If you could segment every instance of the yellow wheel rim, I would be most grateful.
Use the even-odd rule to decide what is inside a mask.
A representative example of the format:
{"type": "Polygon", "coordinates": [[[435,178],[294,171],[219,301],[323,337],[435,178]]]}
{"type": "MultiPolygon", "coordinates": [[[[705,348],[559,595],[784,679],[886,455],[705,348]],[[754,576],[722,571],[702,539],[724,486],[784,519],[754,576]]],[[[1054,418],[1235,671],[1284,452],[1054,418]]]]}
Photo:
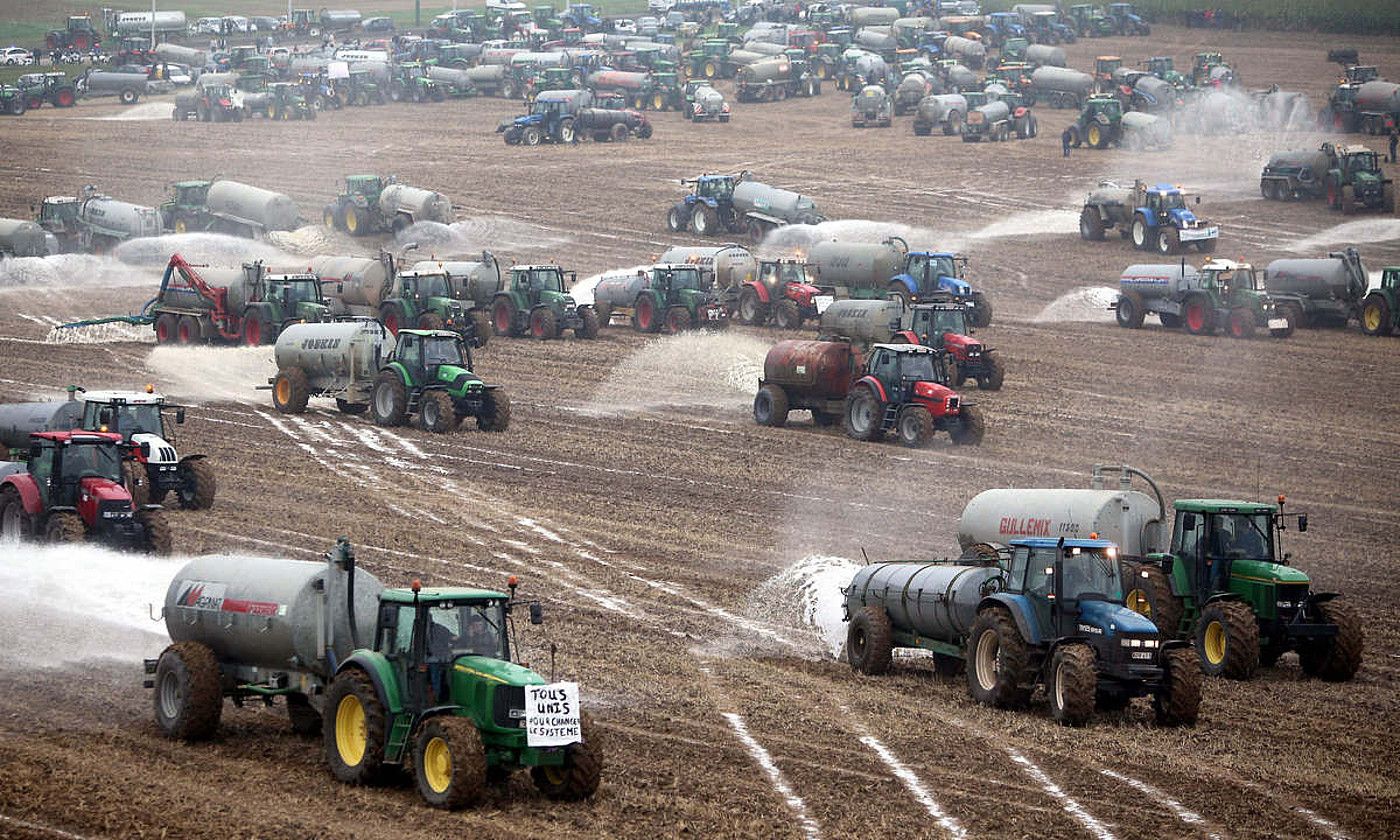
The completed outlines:
{"type": "Polygon", "coordinates": [[[547,781],[552,785],[559,785],[564,783],[564,773],[562,767],[552,766],[543,766],[541,769],[547,781]]]}
{"type": "Polygon", "coordinates": [[[1224,661],[1227,635],[1223,626],[1217,621],[1212,621],[1206,628],[1204,636],[1204,644],[1206,659],[1213,665],[1219,665],[1224,661]]]}
{"type": "Polygon", "coordinates": [[[1364,311],[1364,318],[1366,329],[1373,331],[1378,330],[1381,324],[1380,307],[1373,304],[1367,306],[1364,311]]]}
{"type": "Polygon", "coordinates": [[[367,735],[364,708],[358,697],[351,695],[342,699],[337,708],[335,723],[336,744],[340,759],[348,767],[358,766],[364,758],[367,746],[367,735]]]}
{"type": "Polygon", "coordinates": [[[357,231],[358,223],[357,214],[353,212],[347,212],[345,218],[345,222],[346,230],[352,234],[357,231]]]}
{"type": "Polygon", "coordinates": [[[1127,595],[1125,599],[1125,605],[1130,609],[1150,619],[1152,614],[1150,602],[1146,593],[1140,589],[1133,589],[1127,595]]]}
{"type": "Polygon", "coordinates": [[[1095,127],[1091,127],[1088,133],[1088,140],[1091,145],[1098,145],[1100,138],[1100,130],[1096,125],[1095,127]]]}
{"type": "Polygon", "coordinates": [[[423,769],[425,780],[433,791],[440,794],[446,792],[451,783],[452,771],[452,761],[450,748],[445,740],[440,737],[434,737],[426,745],[423,758],[423,769]]]}
{"type": "Polygon", "coordinates": [[[283,378],[278,381],[276,387],[276,395],[279,402],[285,404],[290,401],[291,393],[289,380],[283,378]]]}
{"type": "Polygon", "coordinates": [[[334,214],[330,211],[326,211],[323,215],[323,225],[328,228],[334,228],[334,214]]]}
{"type": "Polygon", "coordinates": [[[187,232],[187,223],[183,220],[177,220],[174,227],[176,233],[183,234],[187,232]]]}

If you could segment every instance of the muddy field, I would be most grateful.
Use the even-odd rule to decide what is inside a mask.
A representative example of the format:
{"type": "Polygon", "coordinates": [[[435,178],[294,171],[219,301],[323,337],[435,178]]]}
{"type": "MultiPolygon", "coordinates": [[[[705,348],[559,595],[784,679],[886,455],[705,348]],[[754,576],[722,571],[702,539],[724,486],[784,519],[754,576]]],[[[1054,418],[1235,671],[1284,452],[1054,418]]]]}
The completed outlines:
{"type": "MultiPolygon", "coordinates": [[[[452,815],[423,807],[411,786],[346,789],[325,771],[317,745],[291,735],[282,708],[227,710],[218,740],[190,747],[157,736],[139,662],[161,650],[160,626],[144,617],[180,561],[136,560],[100,552],[7,553],[0,630],[0,836],[446,836],[665,836],[1382,837],[1394,833],[1399,617],[1393,605],[1400,437],[1393,423],[1400,343],[1345,331],[1304,331],[1283,342],[1119,329],[1106,308],[1118,271],[1138,259],[1125,242],[1083,243],[1075,232],[1078,202],[1098,177],[1169,179],[1204,193],[1201,213],[1223,223],[1221,254],[1255,262],[1358,244],[1371,271],[1400,262],[1400,220],[1260,200],[1256,174],[1270,150],[1321,142],[1314,133],[1180,139],[1172,154],[1079,151],[1062,161],[1058,139],[1070,113],[1040,108],[1040,139],[986,146],[913,136],[906,117],[889,130],[851,130],[846,97],[831,89],[820,98],[738,108],[731,126],[694,126],[662,114],[653,141],[530,149],[505,147],[492,129],[519,104],[492,99],[328,113],[315,123],[171,124],[167,104],[93,104],[1,122],[0,216],[25,216],[31,201],[91,184],[124,199],[157,204],[172,180],[220,175],[288,192],[313,219],[345,173],[387,171],[450,195],[462,220],[449,231],[419,231],[420,255],[470,254],[486,247],[506,259],[562,262],[585,275],[653,260],[670,242],[663,215],[685,175],[740,169],[815,197],[832,226],[786,232],[774,250],[828,235],[875,240],[892,230],[921,245],[963,249],[996,308],[993,324],[978,335],[1007,359],[1005,390],[971,394],[987,415],[988,437],[980,449],[862,444],[799,420],[786,430],[756,427],[748,410],[772,330],[643,339],[619,325],[592,343],[497,339],[477,357],[483,375],[512,389],[516,417],[508,433],[386,431],[323,406],[302,418],[276,415],[265,390],[270,350],[154,350],[145,331],[112,329],[55,339],[54,322],[139,309],[172,247],[205,262],[374,250],[312,227],[262,246],[203,237],[123,247],[119,257],[0,263],[0,399],[54,396],[69,382],[133,386],[147,381],[197,404],[178,441],[218,464],[221,495],[213,511],[175,517],[178,552],[239,551],[315,559],[344,533],[381,580],[500,586],[509,573],[545,602],[547,624],[526,631],[526,657],[547,673],[550,642],[558,644],[557,676],[578,680],[606,738],[607,770],[597,798],[580,806],[547,802],[519,775],[476,808],[452,815]],[[1211,681],[1196,729],[1156,730],[1145,701],[1075,731],[1056,726],[1039,702],[1026,715],[988,711],[918,660],[883,678],[861,678],[832,656],[843,632],[833,589],[862,557],[919,559],[955,552],[955,519],[970,496],[992,486],[1082,486],[1093,462],[1129,462],[1154,474],[1168,495],[1270,498],[1283,491],[1313,524],[1289,548],[1322,589],[1344,590],[1366,621],[1366,660],[1354,683],[1309,682],[1292,656],[1251,683],[1211,681]]],[[[1331,39],[1299,34],[1211,34],[1161,27],[1152,42],[1186,64],[1196,49],[1221,48],[1251,88],[1275,82],[1321,101],[1337,69],[1324,61],[1331,39]]],[[[1400,43],[1346,37],[1389,78],[1400,76],[1400,43]]],[[[1147,58],[1143,40],[1109,40],[1068,48],[1081,68],[1099,51],[1147,58]]]]}

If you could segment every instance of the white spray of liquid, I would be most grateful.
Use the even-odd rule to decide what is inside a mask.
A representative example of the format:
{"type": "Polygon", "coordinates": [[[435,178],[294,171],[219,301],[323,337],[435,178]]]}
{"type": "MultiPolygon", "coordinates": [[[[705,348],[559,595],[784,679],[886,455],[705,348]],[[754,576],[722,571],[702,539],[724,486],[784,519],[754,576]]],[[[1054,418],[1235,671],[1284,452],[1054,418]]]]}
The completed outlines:
{"type": "Polygon", "coordinates": [[[501,216],[466,217],[447,226],[437,222],[419,222],[401,231],[394,239],[399,246],[417,242],[418,257],[425,259],[432,257],[478,257],[484,249],[497,253],[546,252],[561,248],[572,241],[572,237],[550,228],[501,216]]]}
{"type": "Polygon", "coordinates": [[[861,564],[842,557],[822,555],[809,555],[791,565],[762,585],[763,591],[780,603],[796,609],[797,617],[802,626],[810,627],[820,635],[825,651],[834,657],[838,655],[846,639],[847,631],[841,589],[849,586],[861,564]]]}
{"type": "Polygon", "coordinates": [[[1354,245],[1384,242],[1400,239],[1400,219],[1388,219],[1381,218],[1354,221],[1341,224],[1295,242],[1287,246],[1288,250],[1301,253],[1341,244],[1354,245]]]}
{"type": "Polygon", "coordinates": [[[363,242],[320,225],[307,225],[292,231],[270,231],[265,236],[266,243],[287,255],[305,258],[321,255],[377,256],[377,250],[363,242]]]}
{"type": "Polygon", "coordinates": [[[833,241],[878,244],[892,237],[902,238],[912,250],[929,250],[938,248],[938,235],[931,229],[893,222],[880,222],[858,219],[845,219],[824,222],[814,225],[789,225],[775,229],[768,234],[757,250],[763,256],[781,256],[803,254],[818,242],[833,241]]]}
{"type": "Polygon", "coordinates": [[[1042,309],[1034,318],[1035,322],[1048,323],[1074,321],[1079,322],[1113,322],[1116,316],[1108,307],[1118,299],[1118,291],[1110,287],[1083,287],[1064,294],[1042,309]]]}
{"type": "Polygon", "coordinates": [[[47,343],[56,344],[98,344],[121,343],[155,343],[154,331],[151,326],[115,322],[78,327],[51,329],[43,340],[47,343]]]}
{"type": "Polygon", "coordinates": [[[0,290],[23,287],[30,290],[53,288],[64,288],[71,292],[73,286],[85,289],[139,286],[149,286],[154,294],[160,279],[160,272],[126,264],[109,257],[80,254],[59,254],[43,257],[0,258],[0,290]]]}
{"type": "Polygon", "coordinates": [[[1078,233],[1079,212],[1075,210],[1037,210],[1016,213],[998,220],[964,235],[970,239],[983,239],[1078,233]]]}
{"type": "Polygon", "coordinates": [[[613,269],[590,276],[579,281],[570,289],[570,293],[578,304],[582,305],[594,303],[595,297],[594,292],[599,281],[605,276],[611,274],[634,274],[638,271],[644,271],[650,269],[650,263],[627,268],[613,269]]]}
{"type": "Polygon", "coordinates": [[[213,233],[185,233],[133,239],[122,243],[114,249],[113,254],[121,262],[133,265],[165,267],[172,254],[177,253],[193,265],[205,264],[221,267],[237,267],[246,262],[260,260],[272,266],[295,265],[298,258],[269,244],[245,238],[213,233]]]}
{"type": "Polygon", "coordinates": [[[149,102],[133,106],[113,114],[85,118],[100,121],[139,121],[166,120],[171,118],[173,107],[169,102],[149,102]]]}
{"type": "Polygon", "coordinates": [[[92,544],[51,545],[0,541],[0,633],[7,641],[0,649],[0,665],[57,666],[97,658],[137,661],[157,655],[167,641],[164,624],[150,620],[151,606],[159,616],[168,584],[187,559],[118,552],[92,544]]]}
{"type": "Polygon", "coordinates": [[[149,353],[146,363],[162,391],[174,397],[197,402],[226,401],[248,403],[271,402],[268,392],[256,390],[258,386],[266,386],[277,371],[272,348],[267,346],[256,347],[157,346],[149,353]]]}
{"type": "Polygon", "coordinates": [[[751,336],[734,333],[688,332],[651,341],[635,351],[616,366],[588,403],[580,407],[585,413],[606,414],[669,408],[711,408],[747,411],[762,374],[763,362],[769,348],[767,343],[751,336]]]}

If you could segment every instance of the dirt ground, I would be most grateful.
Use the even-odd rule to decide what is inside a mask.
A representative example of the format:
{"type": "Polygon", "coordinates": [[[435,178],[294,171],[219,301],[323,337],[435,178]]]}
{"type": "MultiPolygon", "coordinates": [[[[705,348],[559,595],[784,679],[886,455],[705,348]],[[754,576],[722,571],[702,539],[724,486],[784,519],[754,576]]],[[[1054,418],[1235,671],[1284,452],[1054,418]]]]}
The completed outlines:
{"type": "MultiPolygon", "coordinates": [[[[519,775],[474,809],[450,814],[423,807],[411,785],[347,789],[325,771],[318,744],[293,737],[281,709],[228,708],[217,740],[190,747],[157,736],[135,646],[115,658],[74,655],[45,609],[3,624],[14,644],[54,647],[52,667],[0,663],[0,836],[438,836],[465,830],[496,837],[811,837],[976,835],[1006,837],[1380,837],[1394,834],[1399,618],[1392,602],[1400,438],[1393,424],[1400,344],[1347,330],[1303,330],[1287,341],[1192,337],[1155,326],[1127,332],[1104,309],[1119,270],[1143,259],[1122,242],[1083,243],[1075,230],[1078,202],[1100,177],[1168,179],[1203,193],[1201,213],[1222,223],[1221,255],[1256,263],[1358,244],[1371,271],[1400,262],[1400,221],[1259,199],[1257,170],[1271,150],[1320,143],[1319,134],[1179,139],[1171,154],[1079,151],[1062,160],[1058,140],[1070,113],[1040,108],[1040,138],[995,146],[913,136],[906,117],[887,130],[849,128],[846,97],[831,89],[819,98],[737,108],[731,126],[697,126],[663,113],[652,141],[533,149],[505,147],[492,128],[519,105],[494,99],[328,113],[314,123],[173,124],[167,119],[117,119],[126,109],[102,102],[0,122],[0,215],[25,216],[32,201],[91,183],[120,198],[158,204],[172,180],[220,175],[288,192],[313,219],[345,173],[379,170],[448,194],[462,220],[451,243],[422,243],[419,255],[490,248],[504,259],[557,260],[585,275],[653,260],[671,241],[663,217],[682,176],[740,169],[811,195],[833,220],[840,235],[878,237],[887,227],[921,244],[962,249],[996,309],[992,325],[977,334],[1007,360],[1005,389],[970,393],[988,418],[981,448],[859,443],[799,419],[783,430],[755,426],[748,409],[772,331],[735,327],[723,335],[645,338],[618,324],[595,342],[496,339],[477,356],[483,375],[510,388],[516,416],[508,433],[385,431],[321,406],[301,418],[276,415],[264,391],[269,352],[156,350],[142,342],[53,343],[51,323],[137,309],[155,290],[154,270],[98,260],[63,260],[57,277],[0,265],[0,400],[53,396],[69,382],[130,387],[146,381],[197,402],[178,442],[217,464],[221,494],[213,510],[174,517],[178,553],[237,551],[314,559],[344,533],[382,581],[498,585],[511,573],[546,604],[546,625],[524,629],[526,656],[547,673],[549,642],[558,644],[557,676],[578,680],[606,738],[607,765],[600,793],[588,804],[552,804],[519,775]],[[956,517],[975,492],[997,486],[1082,486],[1093,462],[1130,463],[1153,473],[1169,497],[1288,498],[1312,523],[1289,547],[1319,588],[1343,591],[1365,619],[1366,662],[1352,683],[1308,681],[1291,655],[1250,683],[1209,681],[1198,727],[1157,730],[1145,701],[1077,730],[1056,726],[1040,703],[1021,715],[975,706],[963,685],[913,660],[883,679],[856,676],[801,616],[804,574],[876,558],[931,558],[956,552],[956,517]]],[[[1206,33],[1158,27],[1150,44],[1187,64],[1196,49],[1222,49],[1250,87],[1302,89],[1319,104],[1337,69],[1324,60],[1333,39],[1302,34],[1206,33]]],[[[299,257],[376,245],[306,230],[278,242],[299,257]]],[[[1134,62],[1148,56],[1148,41],[1112,39],[1069,47],[1074,66],[1114,50],[1134,62]]],[[[1347,37],[1390,78],[1400,77],[1400,43],[1347,37]]],[[[112,632],[95,618],[89,637],[112,632]]]]}

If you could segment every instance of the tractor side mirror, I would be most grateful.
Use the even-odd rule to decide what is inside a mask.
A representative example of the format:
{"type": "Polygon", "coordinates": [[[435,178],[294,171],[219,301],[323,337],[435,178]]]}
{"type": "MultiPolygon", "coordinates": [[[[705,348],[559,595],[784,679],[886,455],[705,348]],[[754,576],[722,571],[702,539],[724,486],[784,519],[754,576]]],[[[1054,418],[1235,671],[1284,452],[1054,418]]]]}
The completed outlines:
{"type": "Polygon", "coordinates": [[[151,446],[149,442],[142,442],[140,446],[143,457],[149,459],[151,452],[151,446]]]}
{"type": "Polygon", "coordinates": [[[1298,518],[1298,529],[1299,533],[1308,531],[1308,518],[1306,514],[1300,514],[1298,518]]]}
{"type": "Polygon", "coordinates": [[[543,622],[543,616],[542,605],[538,602],[533,602],[529,604],[529,620],[532,625],[541,625],[543,622]]]}
{"type": "Polygon", "coordinates": [[[185,409],[182,407],[176,409],[175,418],[177,424],[182,424],[185,422],[186,414],[185,409]]]}
{"type": "Polygon", "coordinates": [[[1198,205],[1201,203],[1201,198],[1199,195],[1195,196],[1195,204],[1198,205]]]}
{"type": "Polygon", "coordinates": [[[1197,515],[1193,512],[1187,512],[1182,514],[1182,530],[1184,531],[1195,530],[1197,526],[1197,515]]]}
{"type": "Polygon", "coordinates": [[[104,407],[99,411],[98,422],[101,427],[108,427],[111,425],[113,417],[112,411],[110,407],[104,407]]]}

